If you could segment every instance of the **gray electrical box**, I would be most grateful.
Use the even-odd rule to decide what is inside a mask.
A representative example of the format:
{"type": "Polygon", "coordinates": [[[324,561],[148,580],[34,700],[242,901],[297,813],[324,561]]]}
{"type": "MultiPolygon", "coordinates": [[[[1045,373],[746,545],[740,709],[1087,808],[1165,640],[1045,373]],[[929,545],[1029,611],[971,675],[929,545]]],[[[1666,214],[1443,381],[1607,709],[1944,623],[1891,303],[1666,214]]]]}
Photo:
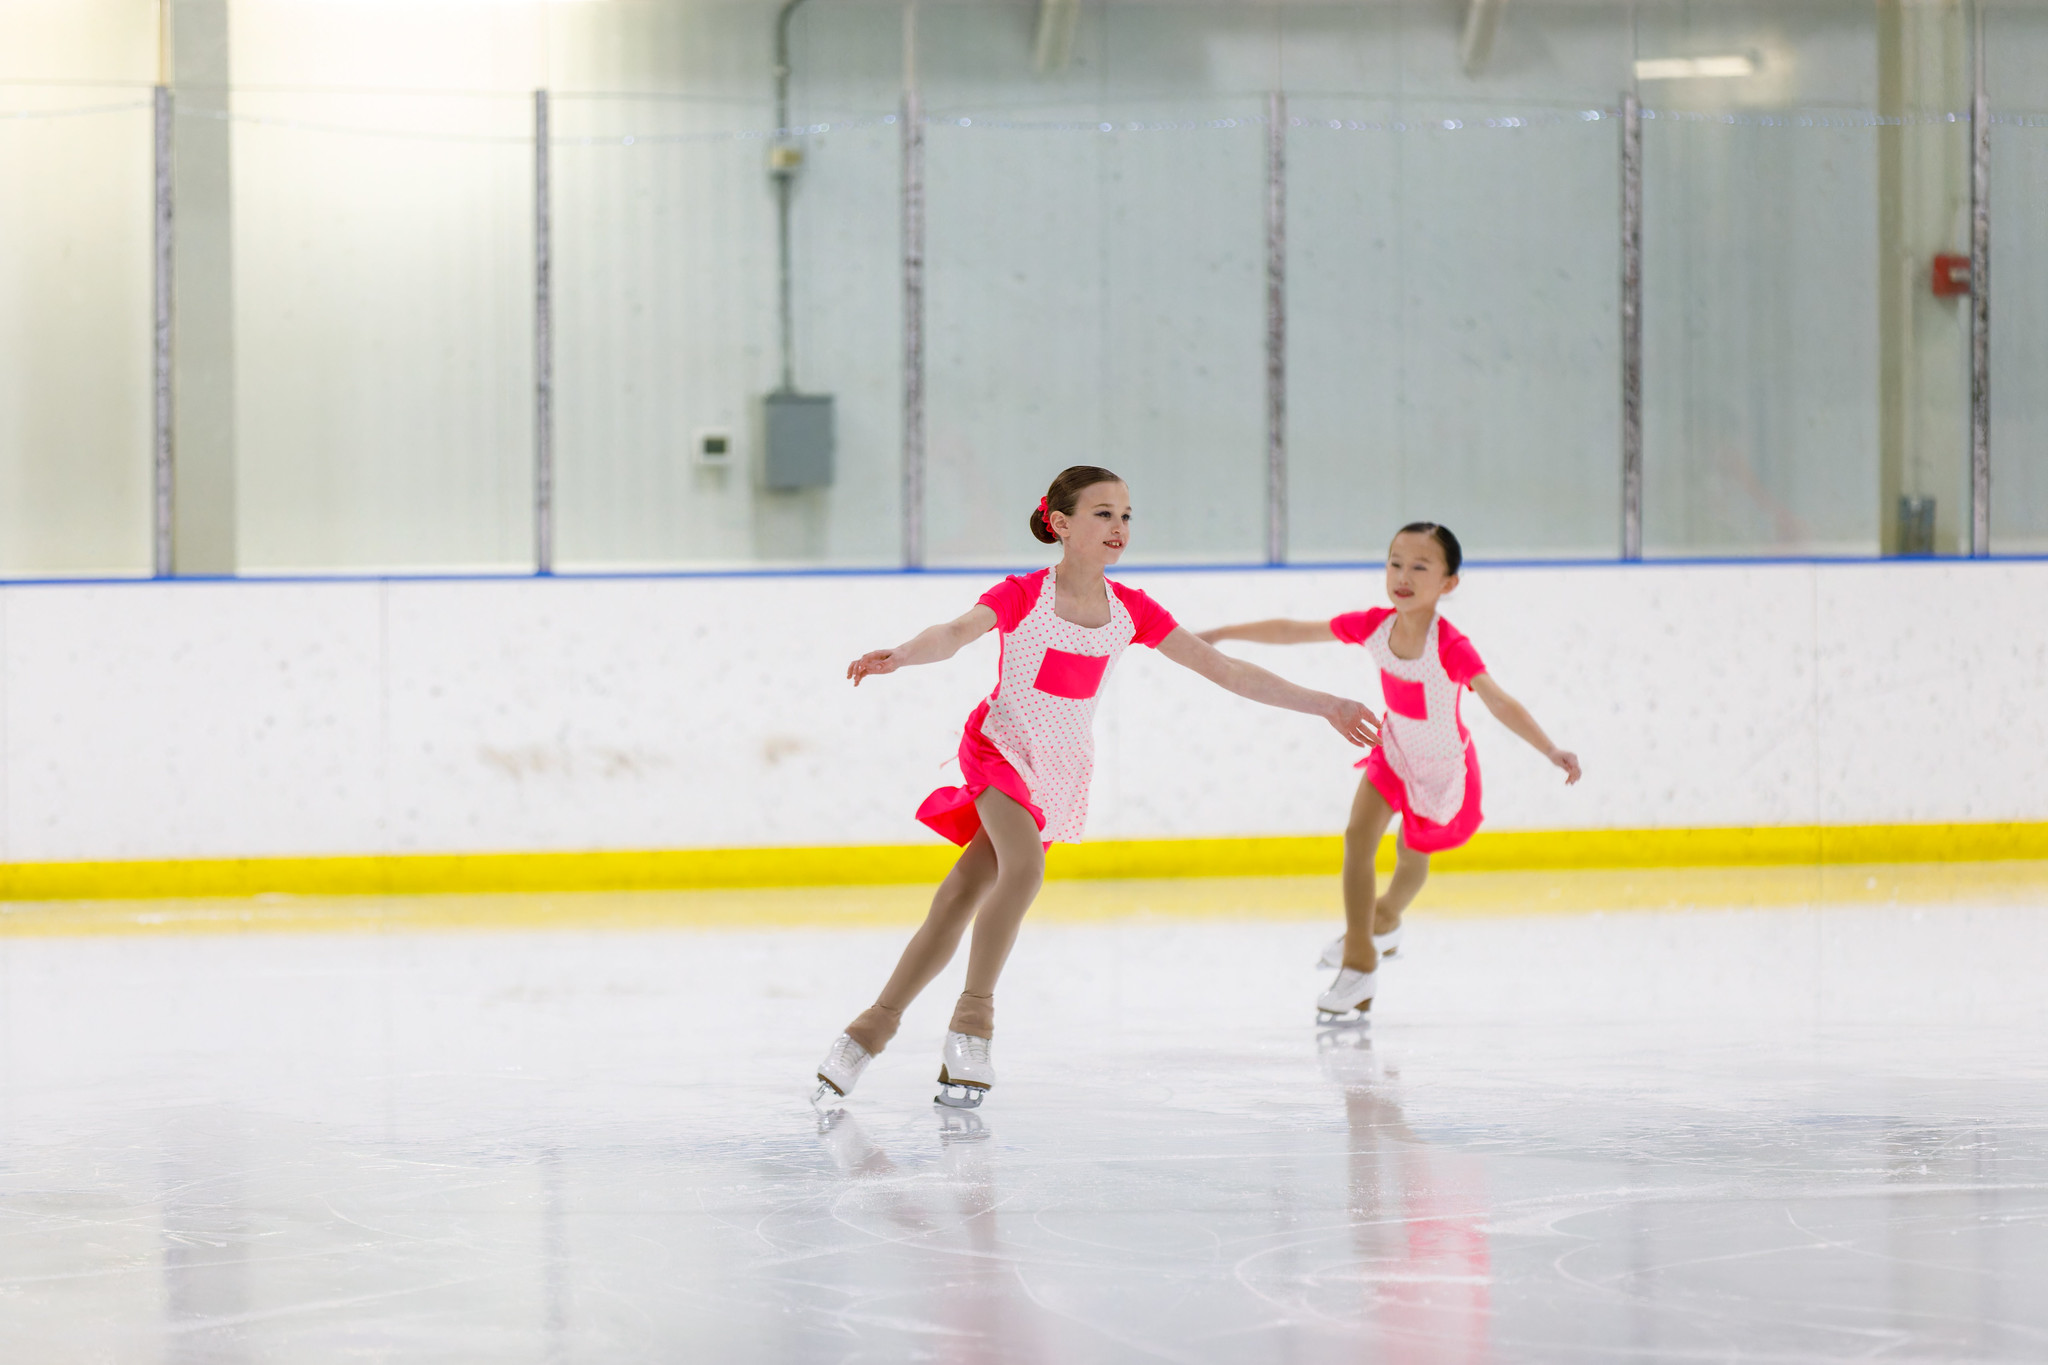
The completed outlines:
{"type": "Polygon", "coordinates": [[[834,474],[833,398],[828,395],[808,395],[779,390],[765,396],[765,444],[764,485],[771,490],[783,491],[831,485],[834,474]]]}

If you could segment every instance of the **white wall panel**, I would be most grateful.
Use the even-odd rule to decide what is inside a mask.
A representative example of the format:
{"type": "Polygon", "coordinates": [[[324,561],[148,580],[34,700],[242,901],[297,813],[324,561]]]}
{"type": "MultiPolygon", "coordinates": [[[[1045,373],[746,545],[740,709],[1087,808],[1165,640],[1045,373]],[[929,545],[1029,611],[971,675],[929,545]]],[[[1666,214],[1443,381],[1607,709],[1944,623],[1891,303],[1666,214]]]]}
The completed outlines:
{"type": "Polygon", "coordinates": [[[8,588],[0,597],[5,616],[6,856],[15,861],[203,857],[365,851],[383,847],[381,586],[373,584],[153,584],[8,588]]]}
{"type": "Polygon", "coordinates": [[[906,814],[940,776],[937,765],[956,745],[959,722],[985,689],[994,664],[992,641],[947,668],[919,670],[854,690],[842,678],[849,659],[971,605],[981,580],[860,575],[816,577],[407,584],[391,586],[395,845],[401,849],[633,847],[911,841],[906,814]]]}
{"type": "MultiPolygon", "coordinates": [[[[1528,705],[1557,741],[1578,751],[1593,777],[1576,789],[1468,696],[1464,713],[1480,747],[1489,822],[1495,828],[1578,828],[1810,823],[1814,818],[1812,568],[1791,566],[1576,568],[1470,571],[1445,613],[1470,635],[1499,682],[1528,705]]],[[[1132,671],[1115,702],[1119,743],[1134,778],[1140,770],[1174,772],[1175,781],[1118,789],[1120,800],[1097,805],[1099,832],[1298,833],[1329,831],[1343,820],[1356,779],[1327,726],[1237,703],[1195,678],[1157,678],[1132,671]]],[[[1146,575],[1192,625],[1275,614],[1315,617],[1384,603],[1376,571],[1146,575]]],[[[1361,651],[1332,647],[1236,647],[1246,656],[1296,679],[1381,705],[1374,673],[1361,651]]]]}
{"type": "MultiPolygon", "coordinates": [[[[959,780],[949,762],[963,718],[990,685],[996,648],[987,638],[950,663],[847,686],[845,663],[967,608],[986,584],[982,574],[26,586],[0,589],[5,698],[5,857],[15,860],[920,842],[910,811],[931,787],[959,780]]],[[[1623,828],[2048,819],[2048,727],[2037,701],[2048,658],[2048,563],[1476,568],[1446,613],[1472,636],[1496,677],[1587,763],[1587,781],[1575,789],[1468,699],[1494,829],[1623,828]]],[[[1103,838],[1335,832],[1348,810],[1357,755],[1319,720],[1245,704],[1142,648],[1128,654],[1102,705],[1092,835],[1103,838]]],[[[1192,628],[1260,615],[1322,616],[1380,601],[1376,572],[1225,570],[1129,573],[1192,628]]],[[[1362,651],[1334,646],[1245,648],[1246,655],[1304,682],[1379,701],[1362,651]]]]}
{"type": "Polygon", "coordinates": [[[1821,819],[1827,823],[2039,819],[2048,811],[2048,719],[2040,702],[2048,667],[2048,563],[1887,565],[1825,570],[1819,574],[1816,608],[1823,703],[1818,741],[1821,819]]]}

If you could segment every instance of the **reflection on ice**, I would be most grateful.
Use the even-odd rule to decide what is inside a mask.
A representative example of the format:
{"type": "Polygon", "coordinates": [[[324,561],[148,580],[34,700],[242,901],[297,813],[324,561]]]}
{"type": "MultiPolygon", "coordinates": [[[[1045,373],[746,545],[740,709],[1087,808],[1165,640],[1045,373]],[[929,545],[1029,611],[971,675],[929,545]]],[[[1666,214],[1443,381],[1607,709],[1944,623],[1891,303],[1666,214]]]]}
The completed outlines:
{"type": "Polygon", "coordinates": [[[844,1010],[844,982],[877,976],[896,931],[433,933],[0,940],[6,1043],[0,1054],[0,1359],[30,1361],[645,1360],[1115,1362],[2042,1359],[2048,1355],[2048,1006],[2032,983],[2048,922],[2032,904],[1415,921],[1367,1030],[1310,1025],[1321,923],[1133,920],[1031,926],[1005,979],[1004,1086],[980,1111],[931,1104],[946,990],[936,986],[850,1100],[812,1110],[810,1066],[844,1010]]]}
{"type": "Polygon", "coordinates": [[[836,1219],[920,1264],[922,1274],[842,1281],[829,1292],[838,1304],[819,1303],[822,1315],[857,1339],[865,1325],[910,1333],[912,1338],[951,1343],[943,1358],[970,1360],[1040,1359],[1030,1344],[1032,1322],[1011,1299],[1015,1268],[1006,1254],[989,1130],[977,1113],[934,1104],[937,1151],[915,1165],[899,1166],[850,1113],[839,1109],[820,1118],[820,1138],[838,1171],[858,1182],[833,1201],[836,1219]]]}

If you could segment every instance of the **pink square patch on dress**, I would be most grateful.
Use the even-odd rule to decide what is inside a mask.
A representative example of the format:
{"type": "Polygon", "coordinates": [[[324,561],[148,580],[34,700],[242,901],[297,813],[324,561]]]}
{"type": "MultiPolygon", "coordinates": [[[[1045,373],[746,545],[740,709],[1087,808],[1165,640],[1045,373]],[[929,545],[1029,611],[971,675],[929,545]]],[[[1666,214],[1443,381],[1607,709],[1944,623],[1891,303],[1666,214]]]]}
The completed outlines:
{"type": "Polygon", "coordinates": [[[1390,710],[1397,714],[1419,721],[1428,720],[1427,692],[1422,683],[1400,678],[1382,669],[1381,676],[1383,695],[1390,710]]]}
{"type": "Polygon", "coordinates": [[[1036,689],[1051,695],[1072,699],[1087,699],[1096,696],[1109,662],[1108,656],[1084,656],[1056,649],[1047,648],[1034,683],[1036,689]]]}

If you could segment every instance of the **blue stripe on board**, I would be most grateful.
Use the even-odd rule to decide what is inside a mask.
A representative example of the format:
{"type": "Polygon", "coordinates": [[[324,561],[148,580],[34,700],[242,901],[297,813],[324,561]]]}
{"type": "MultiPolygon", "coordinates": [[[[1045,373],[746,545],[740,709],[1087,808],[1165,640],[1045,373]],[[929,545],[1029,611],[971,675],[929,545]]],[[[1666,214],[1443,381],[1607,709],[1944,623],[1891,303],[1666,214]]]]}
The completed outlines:
{"type": "MultiPolygon", "coordinates": [[[[862,577],[961,577],[1036,572],[1044,563],[1001,565],[954,565],[919,568],[875,567],[760,568],[574,571],[539,574],[530,571],[419,573],[199,575],[155,578],[145,576],[0,578],[0,588],[104,586],[108,587],[267,584],[319,585],[324,584],[565,581],[573,582],[862,577]]],[[[2048,553],[1966,557],[1807,556],[1803,557],[1726,556],[1656,557],[1633,562],[1615,559],[1466,557],[1465,567],[1497,570],[1618,568],[1636,570],[1682,567],[1837,566],[1882,566],[1920,563],[1959,566],[2048,562],[2048,553]]],[[[1116,573],[1279,573],[1382,570],[1384,562],[1376,560],[1293,562],[1281,565],[1258,563],[1180,563],[1119,565],[1116,573]]]]}

